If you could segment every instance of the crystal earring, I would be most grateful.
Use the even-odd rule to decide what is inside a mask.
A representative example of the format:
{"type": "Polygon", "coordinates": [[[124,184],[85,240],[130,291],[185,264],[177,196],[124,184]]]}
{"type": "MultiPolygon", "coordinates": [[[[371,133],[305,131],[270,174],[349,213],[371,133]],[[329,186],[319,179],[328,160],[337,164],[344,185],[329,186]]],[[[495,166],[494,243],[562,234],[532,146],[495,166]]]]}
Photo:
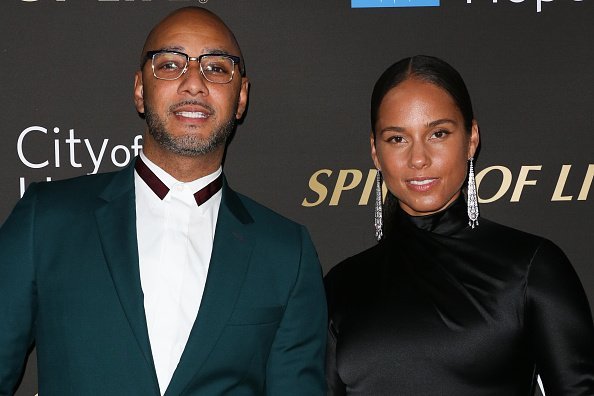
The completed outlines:
{"type": "Polygon", "coordinates": [[[473,162],[474,162],[474,158],[472,156],[469,160],[468,188],[467,191],[467,211],[469,219],[469,225],[473,228],[479,224],[478,219],[479,215],[478,200],[476,185],[473,162]]]}
{"type": "Polygon", "coordinates": [[[383,235],[382,227],[383,227],[382,197],[382,190],[381,171],[377,169],[376,180],[376,195],[374,219],[375,232],[375,236],[378,242],[382,239],[383,235]]]}

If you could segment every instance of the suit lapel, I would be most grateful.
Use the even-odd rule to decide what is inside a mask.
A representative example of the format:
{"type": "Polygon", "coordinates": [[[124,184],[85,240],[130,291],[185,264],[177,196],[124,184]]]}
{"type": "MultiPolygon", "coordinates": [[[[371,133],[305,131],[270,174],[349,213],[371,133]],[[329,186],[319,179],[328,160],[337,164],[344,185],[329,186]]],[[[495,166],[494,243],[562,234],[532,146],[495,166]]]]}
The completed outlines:
{"type": "Polygon", "coordinates": [[[185,388],[199,371],[214,347],[232,312],[236,302],[248,268],[254,241],[250,237],[249,228],[253,220],[241,202],[237,194],[230,189],[225,181],[223,187],[223,194],[217,222],[212,254],[207,277],[204,293],[197,317],[180,361],[165,395],[177,395],[182,394],[185,388]]]}
{"type": "Polygon", "coordinates": [[[143,302],[143,294],[140,281],[139,263],[136,230],[136,216],[134,182],[134,161],[127,168],[115,174],[113,179],[100,196],[104,203],[95,210],[95,215],[105,258],[121,304],[147,364],[152,375],[154,384],[158,387],[149,341],[143,302]]]}

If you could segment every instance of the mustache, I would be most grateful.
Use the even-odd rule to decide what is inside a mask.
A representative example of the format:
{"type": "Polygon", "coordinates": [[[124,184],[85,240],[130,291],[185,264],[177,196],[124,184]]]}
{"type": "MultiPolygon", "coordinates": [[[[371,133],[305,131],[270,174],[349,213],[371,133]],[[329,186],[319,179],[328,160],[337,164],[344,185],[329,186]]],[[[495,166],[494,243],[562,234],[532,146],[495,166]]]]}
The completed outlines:
{"type": "Polygon", "coordinates": [[[215,112],[213,108],[209,105],[203,101],[197,100],[185,100],[170,106],[169,109],[169,113],[173,113],[178,109],[182,107],[190,105],[191,106],[199,106],[205,108],[210,114],[214,114],[215,112]]]}

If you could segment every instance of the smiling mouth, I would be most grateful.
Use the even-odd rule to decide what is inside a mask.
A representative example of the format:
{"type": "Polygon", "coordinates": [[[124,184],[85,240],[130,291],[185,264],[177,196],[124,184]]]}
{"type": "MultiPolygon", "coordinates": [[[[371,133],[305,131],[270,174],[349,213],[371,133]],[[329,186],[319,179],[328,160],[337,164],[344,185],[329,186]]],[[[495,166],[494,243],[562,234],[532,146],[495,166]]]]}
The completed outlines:
{"type": "Polygon", "coordinates": [[[421,193],[427,193],[433,190],[434,187],[438,184],[439,178],[417,178],[411,179],[406,180],[406,184],[409,189],[414,192],[421,193]]]}
{"type": "Polygon", "coordinates": [[[175,104],[170,107],[169,112],[179,118],[191,122],[191,120],[199,121],[200,120],[205,120],[213,116],[215,112],[213,108],[207,104],[202,101],[194,100],[186,100],[175,104]]]}
{"type": "Polygon", "coordinates": [[[194,119],[205,119],[209,117],[209,114],[205,113],[206,112],[194,111],[180,111],[173,113],[177,116],[194,119]]]}
{"type": "Polygon", "coordinates": [[[432,178],[428,179],[416,180],[412,180],[406,181],[410,184],[417,186],[424,186],[433,183],[433,182],[438,179],[432,178]]]}

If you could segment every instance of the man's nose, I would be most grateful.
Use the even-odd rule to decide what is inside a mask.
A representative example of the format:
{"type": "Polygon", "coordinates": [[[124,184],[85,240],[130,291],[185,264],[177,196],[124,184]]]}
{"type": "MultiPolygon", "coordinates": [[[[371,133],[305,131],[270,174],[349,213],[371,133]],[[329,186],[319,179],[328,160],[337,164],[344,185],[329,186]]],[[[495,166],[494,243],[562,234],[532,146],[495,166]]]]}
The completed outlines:
{"type": "Polygon", "coordinates": [[[180,76],[180,80],[181,80],[178,91],[181,93],[186,93],[192,96],[196,96],[201,94],[206,97],[209,93],[207,81],[201,71],[200,63],[189,61],[186,72],[180,76]]]}

